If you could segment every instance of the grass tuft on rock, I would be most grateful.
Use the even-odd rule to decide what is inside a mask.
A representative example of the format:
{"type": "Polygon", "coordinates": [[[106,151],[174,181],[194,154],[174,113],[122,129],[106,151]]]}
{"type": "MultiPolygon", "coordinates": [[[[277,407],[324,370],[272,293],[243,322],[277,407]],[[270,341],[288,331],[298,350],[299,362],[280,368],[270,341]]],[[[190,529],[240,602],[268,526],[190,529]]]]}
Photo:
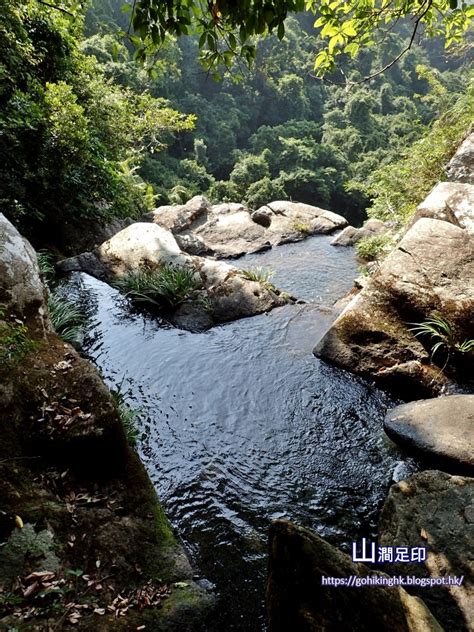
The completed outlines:
{"type": "Polygon", "coordinates": [[[84,322],[84,314],[74,305],[69,301],[57,294],[52,293],[48,298],[48,309],[53,326],[57,334],[66,342],[70,344],[76,344],[79,342],[84,322]]]}
{"type": "Polygon", "coordinates": [[[128,273],[114,282],[115,287],[122,292],[135,303],[142,303],[154,305],[163,308],[176,308],[202,286],[193,269],[185,267],[180,267],[169,265],[165,265],[158,270],[141,270],[128,273]]]}
{"type": "Polygon", "coordinates": [[[384,235],[376,235],[364,237],[357,242],[356,249],[358,256],[366,261],[373,261],[380,258],[389,253],[393,246],[393,239],[388,235],[382,234],[384,235]]]}
{"type": "Polygon", "coordinates": [[[253,268],[242,270],[242,273],[245,278],[251,281],[258,282],[267,289],[275,291],[275,285],[271,281],[275,274],[273,270],[259,266],[253,268]]]}

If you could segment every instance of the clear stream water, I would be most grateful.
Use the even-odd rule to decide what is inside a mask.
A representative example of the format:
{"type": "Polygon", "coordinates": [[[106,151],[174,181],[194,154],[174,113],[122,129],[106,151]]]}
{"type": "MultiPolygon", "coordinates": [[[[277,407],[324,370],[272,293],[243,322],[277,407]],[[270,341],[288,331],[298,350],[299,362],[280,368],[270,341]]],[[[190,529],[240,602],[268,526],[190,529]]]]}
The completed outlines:
{"type": "Polygon", "coordinates": [[[264,601],[267,527],[272,519],[285,517],[309,527],[346,550],[353,539],[376,532],[377,516],[396,467],[403,467],[402,458],[383,436],[382,421],[386,409],[394,403],[387,395],[354,376],[315,359],[311,350],[336,317],[331,306],[351,288],[357,269],[352,249],[331,247],[329,237],[317,236],[296,244],[288,244],[257,255],[249,255],[234,262],[239,267],[265,266],[275,270],[275,285],[309,302],[304,305],[289,305],[266,314],[223,325],[204,333],[191,333],[168,327],[149,316],[134,311],[114,289],[84,274],[73,274],[66,282],[64,292],[85,308],[90,317],[85,349],[112,387],[124,380],[132,405],[141,407],[139,451],[167,513],[202,578],[211,581],[220,600],[213,629],[252,632],[265,630],[264,601]]]}

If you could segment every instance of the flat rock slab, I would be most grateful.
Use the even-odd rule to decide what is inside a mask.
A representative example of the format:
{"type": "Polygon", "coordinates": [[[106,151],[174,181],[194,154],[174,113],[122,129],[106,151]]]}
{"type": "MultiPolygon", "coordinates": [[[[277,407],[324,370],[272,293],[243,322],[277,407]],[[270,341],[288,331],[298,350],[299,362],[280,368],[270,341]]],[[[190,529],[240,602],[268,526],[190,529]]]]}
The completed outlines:
{"type": "Polygon", "coordinates": [[[442,469],[474,475],[474,395],[454,395],[434,399],[417,401],[396,407],[388,412],[384,422],[384,428],[389,437],[406,449],[432,459],[436,459],[437,466],[442,469]]]}
{"type": "Polygon", "coordinates": [[[474,478],[454,476],[438,471],[424,471],[392,486],[382,511],[379,523],[379,546],[427,547],[427,559],[421,563],[410,562],[406,563],[387,564],[385,570],[395,575],[423,577],[465,576],[462,586],[439,586],[410,588],[410,592],[422,598],[446,631],[465,632],[472,629],[474,618],[474,478]]]}

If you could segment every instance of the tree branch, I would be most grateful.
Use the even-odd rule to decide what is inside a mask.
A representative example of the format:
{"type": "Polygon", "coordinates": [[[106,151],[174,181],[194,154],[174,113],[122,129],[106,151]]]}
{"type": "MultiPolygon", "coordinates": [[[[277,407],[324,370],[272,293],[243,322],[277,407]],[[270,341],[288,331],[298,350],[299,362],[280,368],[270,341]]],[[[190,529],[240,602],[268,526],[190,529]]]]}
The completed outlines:
{"type": "Polygon", "coordinates": [[[40,4],[61,12],[71,17],[76,17],[73,13],[69,11],[64,8],[54,4],[49,4],[51,3],[44,1],[46,0],[38,0],[36,1],[40,4]]]}

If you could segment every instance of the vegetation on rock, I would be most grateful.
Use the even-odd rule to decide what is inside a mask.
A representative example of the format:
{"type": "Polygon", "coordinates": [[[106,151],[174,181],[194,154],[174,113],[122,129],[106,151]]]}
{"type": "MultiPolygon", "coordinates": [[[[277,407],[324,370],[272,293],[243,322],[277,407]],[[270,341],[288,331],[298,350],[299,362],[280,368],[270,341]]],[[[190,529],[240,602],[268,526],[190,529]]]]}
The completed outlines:
{"type": "Polygon", "coordinates": [[[134,302],[149,304],[164,308],[174,308],[183,302],[200,287],[200,282],[197,277],[194,269],[182,266],[164,265],[157,270],[142,269],[128,273],[114,281],[114,285],[129,298],[134,302]]]}

